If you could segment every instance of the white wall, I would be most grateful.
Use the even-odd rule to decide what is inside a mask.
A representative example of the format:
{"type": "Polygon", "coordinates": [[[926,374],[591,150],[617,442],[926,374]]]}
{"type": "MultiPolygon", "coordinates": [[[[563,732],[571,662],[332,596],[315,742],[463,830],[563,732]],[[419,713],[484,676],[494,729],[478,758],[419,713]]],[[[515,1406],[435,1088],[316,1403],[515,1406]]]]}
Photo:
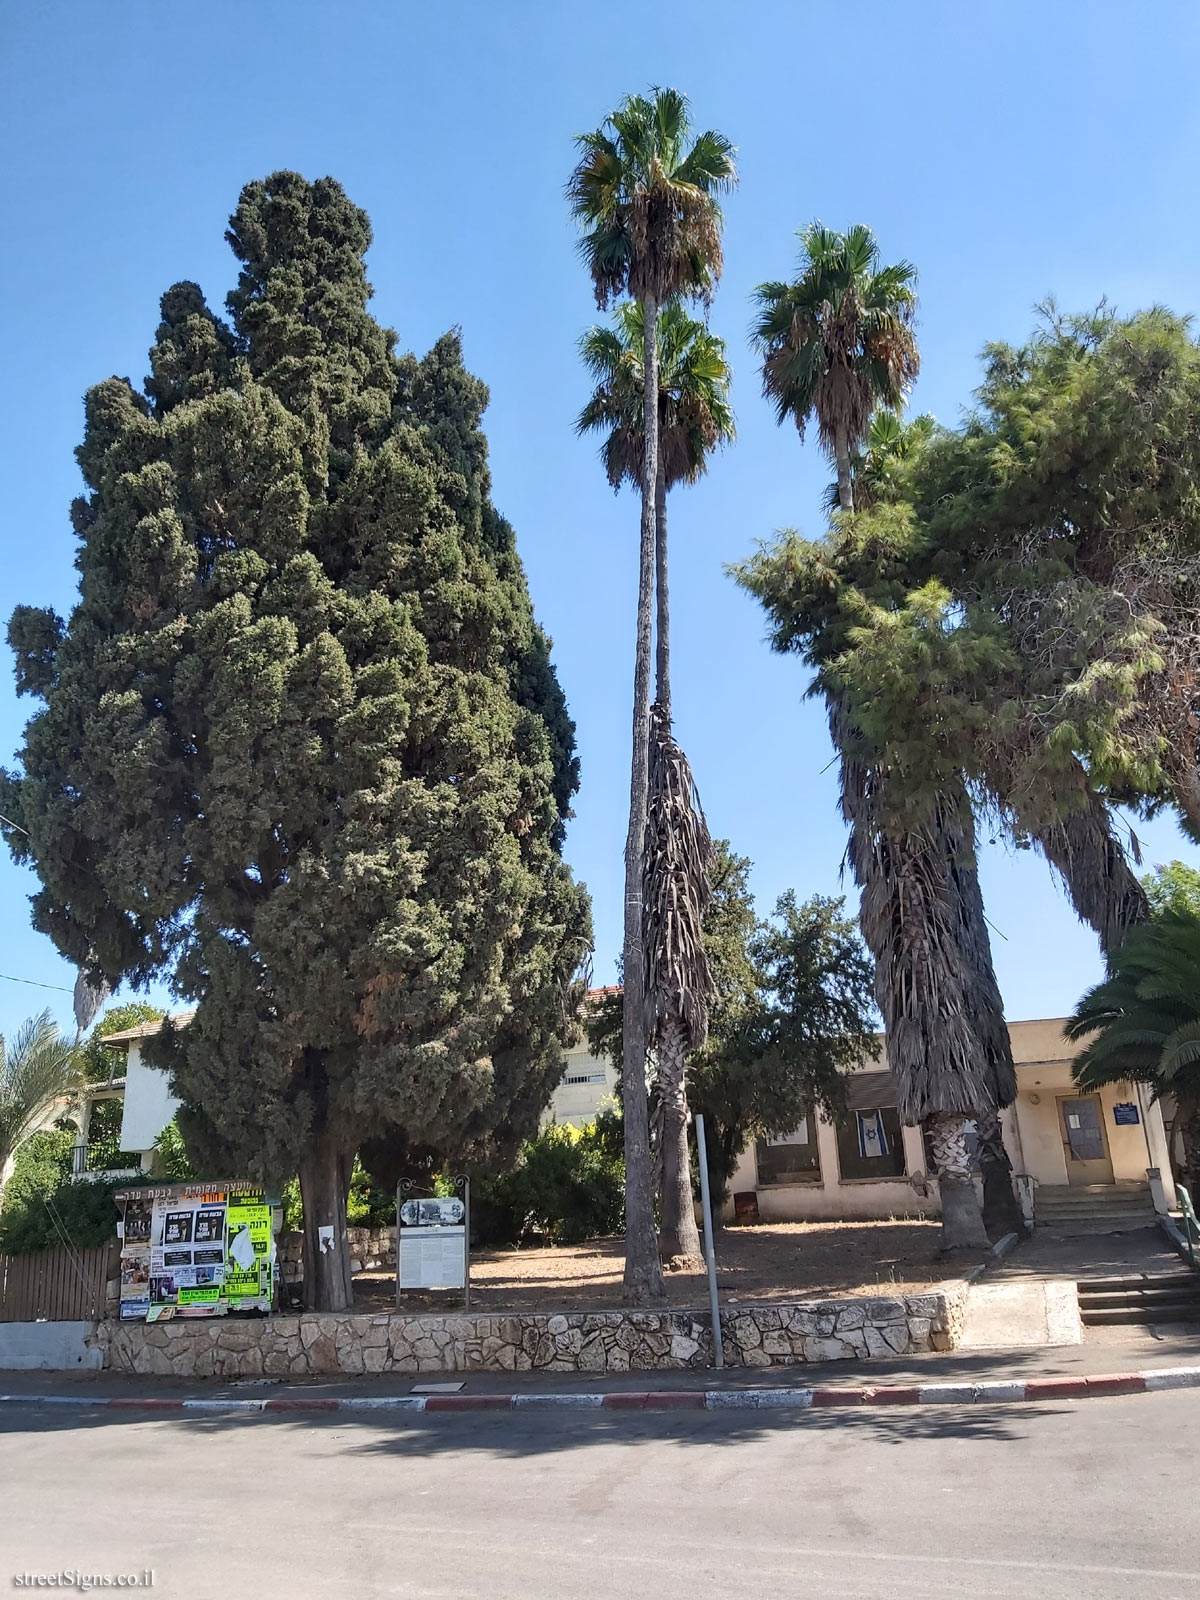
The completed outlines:
{"type": "Polygon", "coordinates": [[[97,1331],[93,1321],[38,1321],[34,1322],[0,1322],[0,1370],[100,1370],[103,1364],[103,1353],[99,1346],[88,1346],[87,1339],[97,1331]]]}
{"type": "Polygon", "coordinates": [[[131,1042],[128,1051],[120,1149],[132,1152],[147,1152],[152,1150],[159,1135],[172,1120],[180,1103],[170,1092],[168,1073],[142,1063],[139,1042],[131,1042]]]}
{"type": "Polygon", "coordinates": [[[616,1072],[609,1062],[592,1056],[583,1044],[568,1052],[563,1081],[555,1091],[542,1123],[565,1123],[580,1126],[593,1121],[602,1103],[613,1098],[616,1092],[616,1072]],[[572,1083],[564,1080],[574,1078],[590,1078],[595,1081],[572,1083]]]}

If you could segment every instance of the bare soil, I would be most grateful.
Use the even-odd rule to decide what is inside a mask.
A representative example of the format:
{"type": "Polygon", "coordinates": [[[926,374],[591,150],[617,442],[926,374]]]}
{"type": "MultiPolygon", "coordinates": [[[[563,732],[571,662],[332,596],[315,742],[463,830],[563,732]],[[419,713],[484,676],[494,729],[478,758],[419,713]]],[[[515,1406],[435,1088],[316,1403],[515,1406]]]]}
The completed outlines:
{"type": "MultiPolygon", "coordinates": [[[[939,1254],[940,1224],[928,1221],[764,1224],[721,1229],[716,1239],[719,1290],[724,1304],[913,1292],[962,1273],[982,1257],[973,1253],[939,1254]]],[[[623,1238],[597,1239],[575,1247],[487,1250],[473,1254],[471,1264],[472,1310],[558,1310],[619,1308],[623,1265],[623,1238]]],[[[395,1303],[395,1275],[390,1271],[360,1273],[355,1279],[355,1302],[364,1309],[391,1308],[395,1303]]],[[[705,1273],[683,1271],[666,1274],[669,1304],[687,1308],[707,1305],[705,1273]]],[[[402,1309],[457,1309],[461,1304],[461,1294],[404,1292],[402,1309]]]]}

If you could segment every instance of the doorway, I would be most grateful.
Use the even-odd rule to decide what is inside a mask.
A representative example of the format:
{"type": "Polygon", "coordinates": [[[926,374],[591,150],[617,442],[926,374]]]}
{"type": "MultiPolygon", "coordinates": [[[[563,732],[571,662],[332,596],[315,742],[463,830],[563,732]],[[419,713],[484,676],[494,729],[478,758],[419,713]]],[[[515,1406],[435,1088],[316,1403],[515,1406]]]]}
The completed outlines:
{"type": "Polygon", "coordinates": [[[1069,1185],[1112,1184],[1115,1180],[1106,1142],[1101,1103],[1097,1094],[1072,1097],[1058,1097],[1062,1141],[1069,1185]]]}

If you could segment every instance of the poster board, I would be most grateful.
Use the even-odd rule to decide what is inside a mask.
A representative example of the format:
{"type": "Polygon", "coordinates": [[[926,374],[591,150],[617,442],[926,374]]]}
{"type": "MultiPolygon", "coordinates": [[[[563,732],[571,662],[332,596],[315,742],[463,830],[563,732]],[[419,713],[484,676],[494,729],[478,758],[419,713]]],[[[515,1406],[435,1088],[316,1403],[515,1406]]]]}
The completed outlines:
{"type": "Polygon", "coordinates": [[[470,1306],[469,1236],[470,1230],[470,1186],[468,1178],[460,1178],[454,1181],[462,1197],[416,1193],[411,1183],[402,1182],[397,1191],[397,1306],[405,1290],[462,1290],[464,1307],[470,1306]]]}
{"type": "Polygon", "coordinates": [[[168,1316],[199,1317],[225,1314],[229,1311],[271,1310],[275,1256],[271,1200],[260,1185],[222,1183],[163,1185],[117,1191],[114,1197],[123,1215],[117,1229],[122,1242],[120,1308],[121,1320],[159,1320],[168,1316]]]}

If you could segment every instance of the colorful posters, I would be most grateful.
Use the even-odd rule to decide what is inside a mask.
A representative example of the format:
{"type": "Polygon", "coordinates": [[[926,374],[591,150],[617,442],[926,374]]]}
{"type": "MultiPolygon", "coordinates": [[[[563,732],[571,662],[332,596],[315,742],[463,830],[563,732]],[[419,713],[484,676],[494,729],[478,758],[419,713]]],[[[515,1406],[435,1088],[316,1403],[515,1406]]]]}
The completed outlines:
{"type": "Polygon", "coordinates": [[[121,1317],[157,1320],[161,1315],[198,1316],[224,1315],[227,1310],[270,1310],[273,1296],[274,1252],[271,1205],[261,1188],[249,1186],[166,1185],[161,1187],[126,1191],[118,1198],[124,1202],[121,1263],[121,1317]]]}
{"type": "Polygon", "coordinates": [[[270,1309],[273,1289],[274,1243],[271,1206],[261,1190],[231,1190],[228,1197],[224,1271],[224,1296],[231,1309],[270,1309]]]}

